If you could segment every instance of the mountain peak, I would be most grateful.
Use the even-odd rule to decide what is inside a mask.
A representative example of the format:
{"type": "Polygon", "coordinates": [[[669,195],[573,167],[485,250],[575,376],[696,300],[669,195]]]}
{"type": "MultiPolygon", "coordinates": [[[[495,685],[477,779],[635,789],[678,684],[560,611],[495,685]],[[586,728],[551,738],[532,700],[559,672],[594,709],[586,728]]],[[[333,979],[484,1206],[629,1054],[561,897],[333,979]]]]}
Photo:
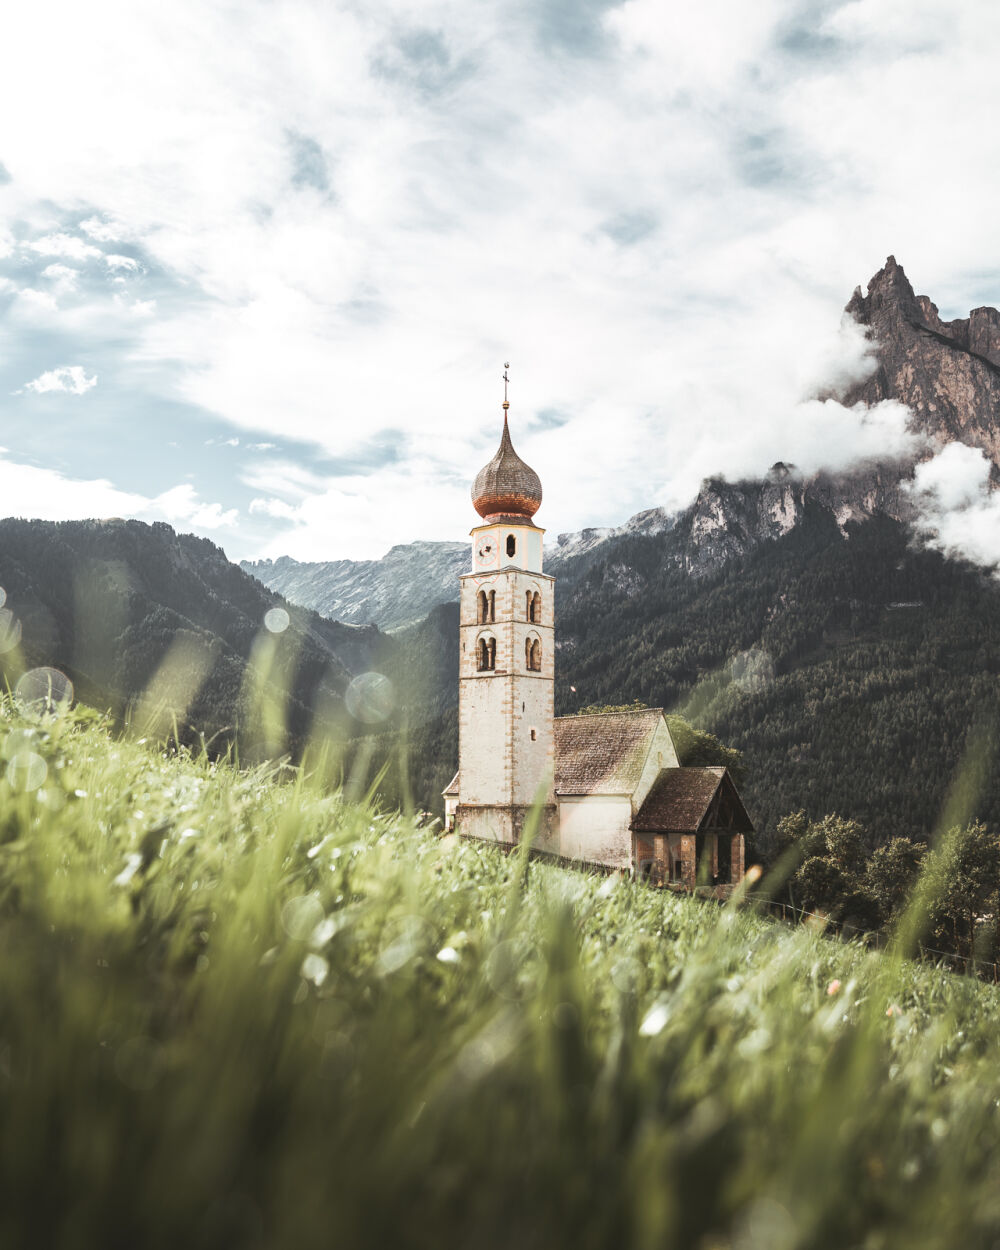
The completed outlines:
{"type": "Polygon", "coordinates": [[[870,324],[883,313],[900,311],[904,316],[920,316],[916,296],[903,268],[890,253],[884,266],[869,280],[866,296],[859,285],[856,289],[845,310],[865,324],[870,324]]]}
{"type": "Polygon", "coordinates": [[[877,345],[878,367],[870,376],[843,395],[842,401],[849,406],[861,401],[870,406],[891,398],[912,409],[913,427],[942,442],[958,441],[980,448],[1000,466],[1000,427],[995,417],[1000,405],[1000,312],[991,307],[976,308],[968,317],[942,322],[937,306],[925,295],[916,295],[901,265],[890,255],[868,284],[867,295],[857,288],[846,308],[877,345]]]}

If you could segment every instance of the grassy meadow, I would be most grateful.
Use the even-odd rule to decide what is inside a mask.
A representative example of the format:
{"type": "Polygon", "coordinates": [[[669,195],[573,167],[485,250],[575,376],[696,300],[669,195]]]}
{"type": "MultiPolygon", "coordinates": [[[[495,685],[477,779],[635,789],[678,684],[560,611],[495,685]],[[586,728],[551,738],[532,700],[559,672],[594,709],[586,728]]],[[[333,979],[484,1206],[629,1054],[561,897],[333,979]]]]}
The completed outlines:
{"type": "Polygon", "coordinates": [[[0,713],[0,1151],[0,1245],[7,1247],[290,1247],[673,1247],[700,1250],[993,1247],[1000,1237],[1000,994],[992,987],[728,908],[440,838],[435,829],[343,798],[302,771],[237,768],[117,735],[88,712],[28,717],[7,699],[0,713]]]}

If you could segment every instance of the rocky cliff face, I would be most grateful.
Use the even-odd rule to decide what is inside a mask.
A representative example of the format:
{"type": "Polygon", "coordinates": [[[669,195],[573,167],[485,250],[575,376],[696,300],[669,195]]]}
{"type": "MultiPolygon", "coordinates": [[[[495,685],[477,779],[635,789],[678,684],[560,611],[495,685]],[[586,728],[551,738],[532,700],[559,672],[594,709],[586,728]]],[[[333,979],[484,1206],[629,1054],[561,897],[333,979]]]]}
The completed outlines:
{"type": "Polygon", "coordinates": [[[936,307],[927,296],[916,296],[901,266],[892,255],[868,284],[867,295],[857,288],[846,310],[865,326],[877,346],[878,367],[870,377],[841,398],[849,405],[859,401],[870,405],[891,397],[912,408],[914,427],[942,442],[960,441],[983,450],[996,465],[1000,465],[1000,311],[991,307],[974,308],[967,318],[943,322],[936,307]]]}
{"type": "Polygon", "coordinates": [[[242,562],[241,567],[272,590],[327,617],[358,625],[373,623],[386,630],[398,630],[422,621],[437,604],[458,600],[458,576],[469,569],[471,552],[468,543],[417,542],[393,547],[381,560],[362,561],[340,560],[321,562],[300,562],[286,556],[273,561],[242,562]]]}
{"type": "MultiPolygon", "coordinates": [[[[845,310],[866,328],[875,350],[877,367],[866,380],[837,397],[848,406],[894,399],[912,409],[911,427],[933,440],[928,449],[955,441],[982,449],[993,462],[1000,479],[1000,311],[990,307],[975,308],[967,318],[944,322],[929,297],[916,295],[901,266],[892,255],[869,283],[866,295],[858,287],[845,310]]],[[[764,481],[729,483],[712,478],[704,483],[695,503],[675,521],[676,560],[695,576],[711,572],[763,542],[779,537],[799,523],[808,504],[831,513],[845,537],[850,523],[863,523],[879,515],[906,522],[913,506],[903,487],[912,475],[913,463],[884,462],[865,465],[848,474],[820,473],[804,481],[791,466],[777,464],[764,481]]]]}

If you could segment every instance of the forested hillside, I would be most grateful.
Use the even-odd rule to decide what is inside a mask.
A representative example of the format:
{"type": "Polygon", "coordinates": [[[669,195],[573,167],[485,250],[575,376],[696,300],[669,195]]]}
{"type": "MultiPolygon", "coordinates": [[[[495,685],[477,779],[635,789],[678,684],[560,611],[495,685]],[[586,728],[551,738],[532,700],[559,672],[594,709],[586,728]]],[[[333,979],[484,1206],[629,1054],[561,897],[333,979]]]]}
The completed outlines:
{"type": "Polygon", "coordinates": [[[321,725],[324,732],[350,733],[353,722],[345,713],[343,696],[353,674],[379,665],[393,646],[375,627],[349,627],[289,604],[229,562],[222,551],[207,540],[175,533],[168,525],[127,521],[42,522],[9,519],[0,522],[0,584],[5,594],[0,634],[0,663],[8,680],[34,665],[50,665],[69,675],[83,701],[126,719],[148,695],[177,718],[181,731],[239,740],[249,754],[278,754],[301,743],[321,725]],[[253,715],[250,686],[268,685],[276,713],[266,727],[253,715]]]}
{"type": "MultiPolygon", "coordinates": [[[[673,566],[656,540],[634,539],[615,548],[577,584],[558,597],[557,713],[575,710],[581,703],[641,701],[679,711],[743,752],[748,773],[745,792],[752,815],[766,833],[781,815],[803,806],[816,815],[837,811],[863,821],[878,842],[896,833],[925,834],[934,826],[972,728],[982,729],[991,750],[996,741],[1000,688],[1000,586],[981,571],[911,546],[904,526],[885,517],[851,528],[845,540],[828,514],[815,510],[787,535],[726,566],[711,578],[694,580],[673,566]]],[[[991,773],[974,815],[1000,823],[1000,784],[991,773]]]]}

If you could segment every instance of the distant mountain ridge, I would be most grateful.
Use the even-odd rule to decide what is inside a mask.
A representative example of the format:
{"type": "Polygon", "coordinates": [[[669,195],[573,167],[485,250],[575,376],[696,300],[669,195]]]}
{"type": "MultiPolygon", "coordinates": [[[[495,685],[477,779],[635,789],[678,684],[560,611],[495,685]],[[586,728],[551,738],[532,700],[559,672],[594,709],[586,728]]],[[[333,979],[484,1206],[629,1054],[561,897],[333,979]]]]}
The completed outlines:
{"type": "Polygon", "coordinates": [[[469,568],[471,556],[468,542],[417,542],[396,545],[380,560],[357,561],[346,559],[302,563],[286,555],[273,560],[243,561],[239,567],[270,589],[325,616],[355,625],[377,624],[383,630],[396,630],[417,624],[439,603],[458,600],[458,576],[469,568]]]}
{"type": "MultiPolygon", "coordinates": [[[[418,541],[394,546],[381,560],[356,561],[347,559],[303,563],[289,556],[240,563],[240,567],[268,588],[333,619],[354,625],[376,624],[381,630],[396,631],[418,624],[436,605],[458,601],[458,577],[470,568],[471,556],[469,542],[418,541]]],[[[638,533],[653,535],[667,531],[674,520],[663,508],[653,508],[638,514],[620,527],[590,528],[578,532],[560,534],[555,543],[546,547],[546,567],[557,567],[573,557],[586,555],[611,539],[638,533]]]]}

